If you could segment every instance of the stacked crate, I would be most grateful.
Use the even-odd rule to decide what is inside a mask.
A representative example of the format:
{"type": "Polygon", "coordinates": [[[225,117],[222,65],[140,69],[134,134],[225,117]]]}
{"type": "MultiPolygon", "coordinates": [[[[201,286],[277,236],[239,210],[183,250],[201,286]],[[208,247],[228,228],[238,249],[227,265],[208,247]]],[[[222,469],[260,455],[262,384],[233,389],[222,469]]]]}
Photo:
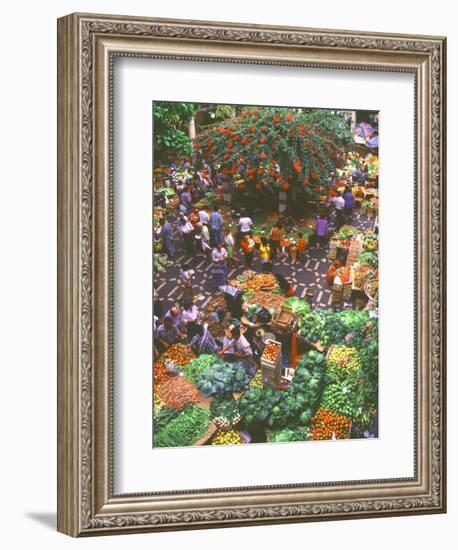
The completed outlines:
{"type": "Polygon", "coordinates": [[[337,255],[337,240],[333,239],[331,239],[329,244],[328,259],[332,260],[336,259],[337,255]]]}
{"type": "Polygon", "coordinates": [[[265,347],[261,356],[261,364],[263,384],[264,386],[268,386],[276,389],[280,381],[281,376],[282,362],[281,343],[274,340],[267,340],[265,347]],[[274,354],[270,353],[274,350],[274,354]]]}
{"type": "Polygon", "coordinates": [[[347,302],[351,300],[352,290],[352,284],[350,283],[348,283],[343,285],[342,296],[342,300],[347,302]]]}
{"type": "Polygon", "coordinates": [[[343,286],[341,282],[334,280],[333,286],[332,289],[332,302],[341,302],[342,300],[343,286]]]}
{"type": "Polygon", "coordinates": [[[353,238],[351,241],[349,249],[349,253],[348,253],[346,265],[351,267],[356,260],[358,256],[362,251],[363,247],[361,242],[357,239],[353,238]]]}

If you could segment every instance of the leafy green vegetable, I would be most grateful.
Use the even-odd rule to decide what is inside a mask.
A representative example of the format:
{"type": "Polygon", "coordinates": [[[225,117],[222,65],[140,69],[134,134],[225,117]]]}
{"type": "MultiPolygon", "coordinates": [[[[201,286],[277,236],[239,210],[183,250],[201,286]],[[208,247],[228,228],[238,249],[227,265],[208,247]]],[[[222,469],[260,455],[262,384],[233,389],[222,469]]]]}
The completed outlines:
{"type": "Polygon", "coordinates": [[[226,394],[234,392],[239,392],[245,390],[248,386],[251,379],[244,366],[241,362],[228,363],[227,361],[221,363],[217,363],[205,369],[198,378],[197,385],[202,394],[206,397],[221,394],[226,394]]]}
{"type": "Polygon", "coordinates": [[[154,431],[157,432],[161,430],[165,426],[172,420],[176,418],[179,415],[180,411],[174,408],[162,407],[158,412],[154,414],[154,431]]]}
{"type": "Polygon", "coordinates": [[[210,355],[204,354],[191,360],[185,367],[185,376],[190,382],[197,383],[203,371],[214,366],[217,363],[222,363],[223,361],[219,356],[215,355],[210,355]]]}
{"type": "Polygon", "coordinates": [[[269,439],[269,442],[278,443],[290,442],[295,441],[303,441],[309,438],[308,430],[303,427],[287,427],[280,429],[271,431],[269,439]]]}
{"type": "Polygon", "coordinates": [[[310,425],[314,413],[320,401],[323,385],[326,380],[325,369],[326,361],[323,354],[312,350],[303,356],[296,369],[292,383],[287,391],[276,390],[269,388],[253,388],[243,394],[239,401],[240,413],[248,427],[252,425],[279,428],[296,423],[306,426],[310,425]]]}
{"type": "Polygon", "coordinates": [[[305,301],[297,297],[291,297],[286,300],[284,305],[289,308],[291,308],[293,315],[304,316],[310,313],[311,311],[310,305],[305,301]]]}
{"type": "Polygon", "coordinates": [[[154,429],[154,436],[153,441],[154,447],[172,447],[187,446],[191,445],[201,438],[207,431],[210,419],[210,414],[209,410],[196,406],[185,406],[183,410],[174,418],[159,430],[154,429]]]}

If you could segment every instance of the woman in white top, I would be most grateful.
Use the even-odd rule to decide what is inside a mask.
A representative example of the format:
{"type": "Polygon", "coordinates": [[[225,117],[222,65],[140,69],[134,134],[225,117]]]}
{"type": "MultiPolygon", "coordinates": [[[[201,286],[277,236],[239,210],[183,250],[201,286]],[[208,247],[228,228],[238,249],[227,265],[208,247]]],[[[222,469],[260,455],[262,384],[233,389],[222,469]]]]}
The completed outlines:
{"type": "Polygon", "coordinates": [[[243,215],[239,220],[239,224],[240,240],[246,235],[250,233],[253,222],[248,216],[243,215]]]}
{"type": "Polygon", "coordinates": [[[190,340],[194,337],[196,333],[196,329],[197,321],[199,317],[199,312],[197,306],[193,304],[191,300],[184,300],[182,307],[182,318],[185,325],[187,335],[190,340]]]}

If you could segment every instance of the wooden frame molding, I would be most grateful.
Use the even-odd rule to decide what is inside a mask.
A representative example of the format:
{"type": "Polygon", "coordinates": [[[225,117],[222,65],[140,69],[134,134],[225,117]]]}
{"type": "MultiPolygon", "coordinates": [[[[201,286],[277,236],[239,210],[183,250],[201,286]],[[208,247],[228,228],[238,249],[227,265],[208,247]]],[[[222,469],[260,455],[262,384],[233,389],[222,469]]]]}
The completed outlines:
{"type": "Polygon", "coordinates": [[[74,536],[232,526],[444,512],[446,491],[445,439],[445,38],[238,24],[82,14],[73,14],[58,20],[58,458],[58,531],[74,536]],[[415,153],[416,219],[416,252],[415,477],[402,479],[157,493],[116,495],[113,491],[112,382],[113,378],[112,293],[113,262],[112,163],[112,85],[113,59],[120,56],[296,66],[413,73],[416,81],[416,149],[415,153]]]}

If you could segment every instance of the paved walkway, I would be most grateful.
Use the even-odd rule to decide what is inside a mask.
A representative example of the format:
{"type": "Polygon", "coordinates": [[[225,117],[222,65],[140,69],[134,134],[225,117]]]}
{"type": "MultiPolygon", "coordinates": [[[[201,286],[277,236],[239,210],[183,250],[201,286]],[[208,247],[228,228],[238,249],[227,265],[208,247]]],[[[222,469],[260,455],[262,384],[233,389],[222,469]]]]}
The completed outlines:
{"type": "MultiPolygon", "coordinates": [[[[201,253],[190,257],[184,252],[182,238],[176,237],[175,244],[177,251],[172,264],[168,266],[164,273],[156,273],[155,278],[157,285],[157,296],[163,303],[164,311],[181,299],[183,294],[178,282],[180,266],[184,264],[195,271],[194,287],[195,303],[202,311],[211,298],[218,292],[211,276],[211,262],[201,253]]],[[[307,288],[315,290],[313,301],[315,307],[327,308],[331,306],[331,291],[326,284],[326,274],[330,262],[327,258],[328,247],[321,249],[311,248],[307,251],[305,262],[296,261],[293,265],[289,257],[280,257],[274,260],[273,267],[273,273],[281,273],[295,288],[295,295],[304,299],[307,288]]],[[[247,269],[242,252],[236,252],[236,264],[228,271],[228,279],[234,278],[247,269]]],[[[371,229],[373,225],[373,219],[369,219],[358,211],[355,211],[352,225],[365,230],[371,229]]],[[[261,272],[261,266],[259,259],[255,258],[252,269],[261,272]]]]}

